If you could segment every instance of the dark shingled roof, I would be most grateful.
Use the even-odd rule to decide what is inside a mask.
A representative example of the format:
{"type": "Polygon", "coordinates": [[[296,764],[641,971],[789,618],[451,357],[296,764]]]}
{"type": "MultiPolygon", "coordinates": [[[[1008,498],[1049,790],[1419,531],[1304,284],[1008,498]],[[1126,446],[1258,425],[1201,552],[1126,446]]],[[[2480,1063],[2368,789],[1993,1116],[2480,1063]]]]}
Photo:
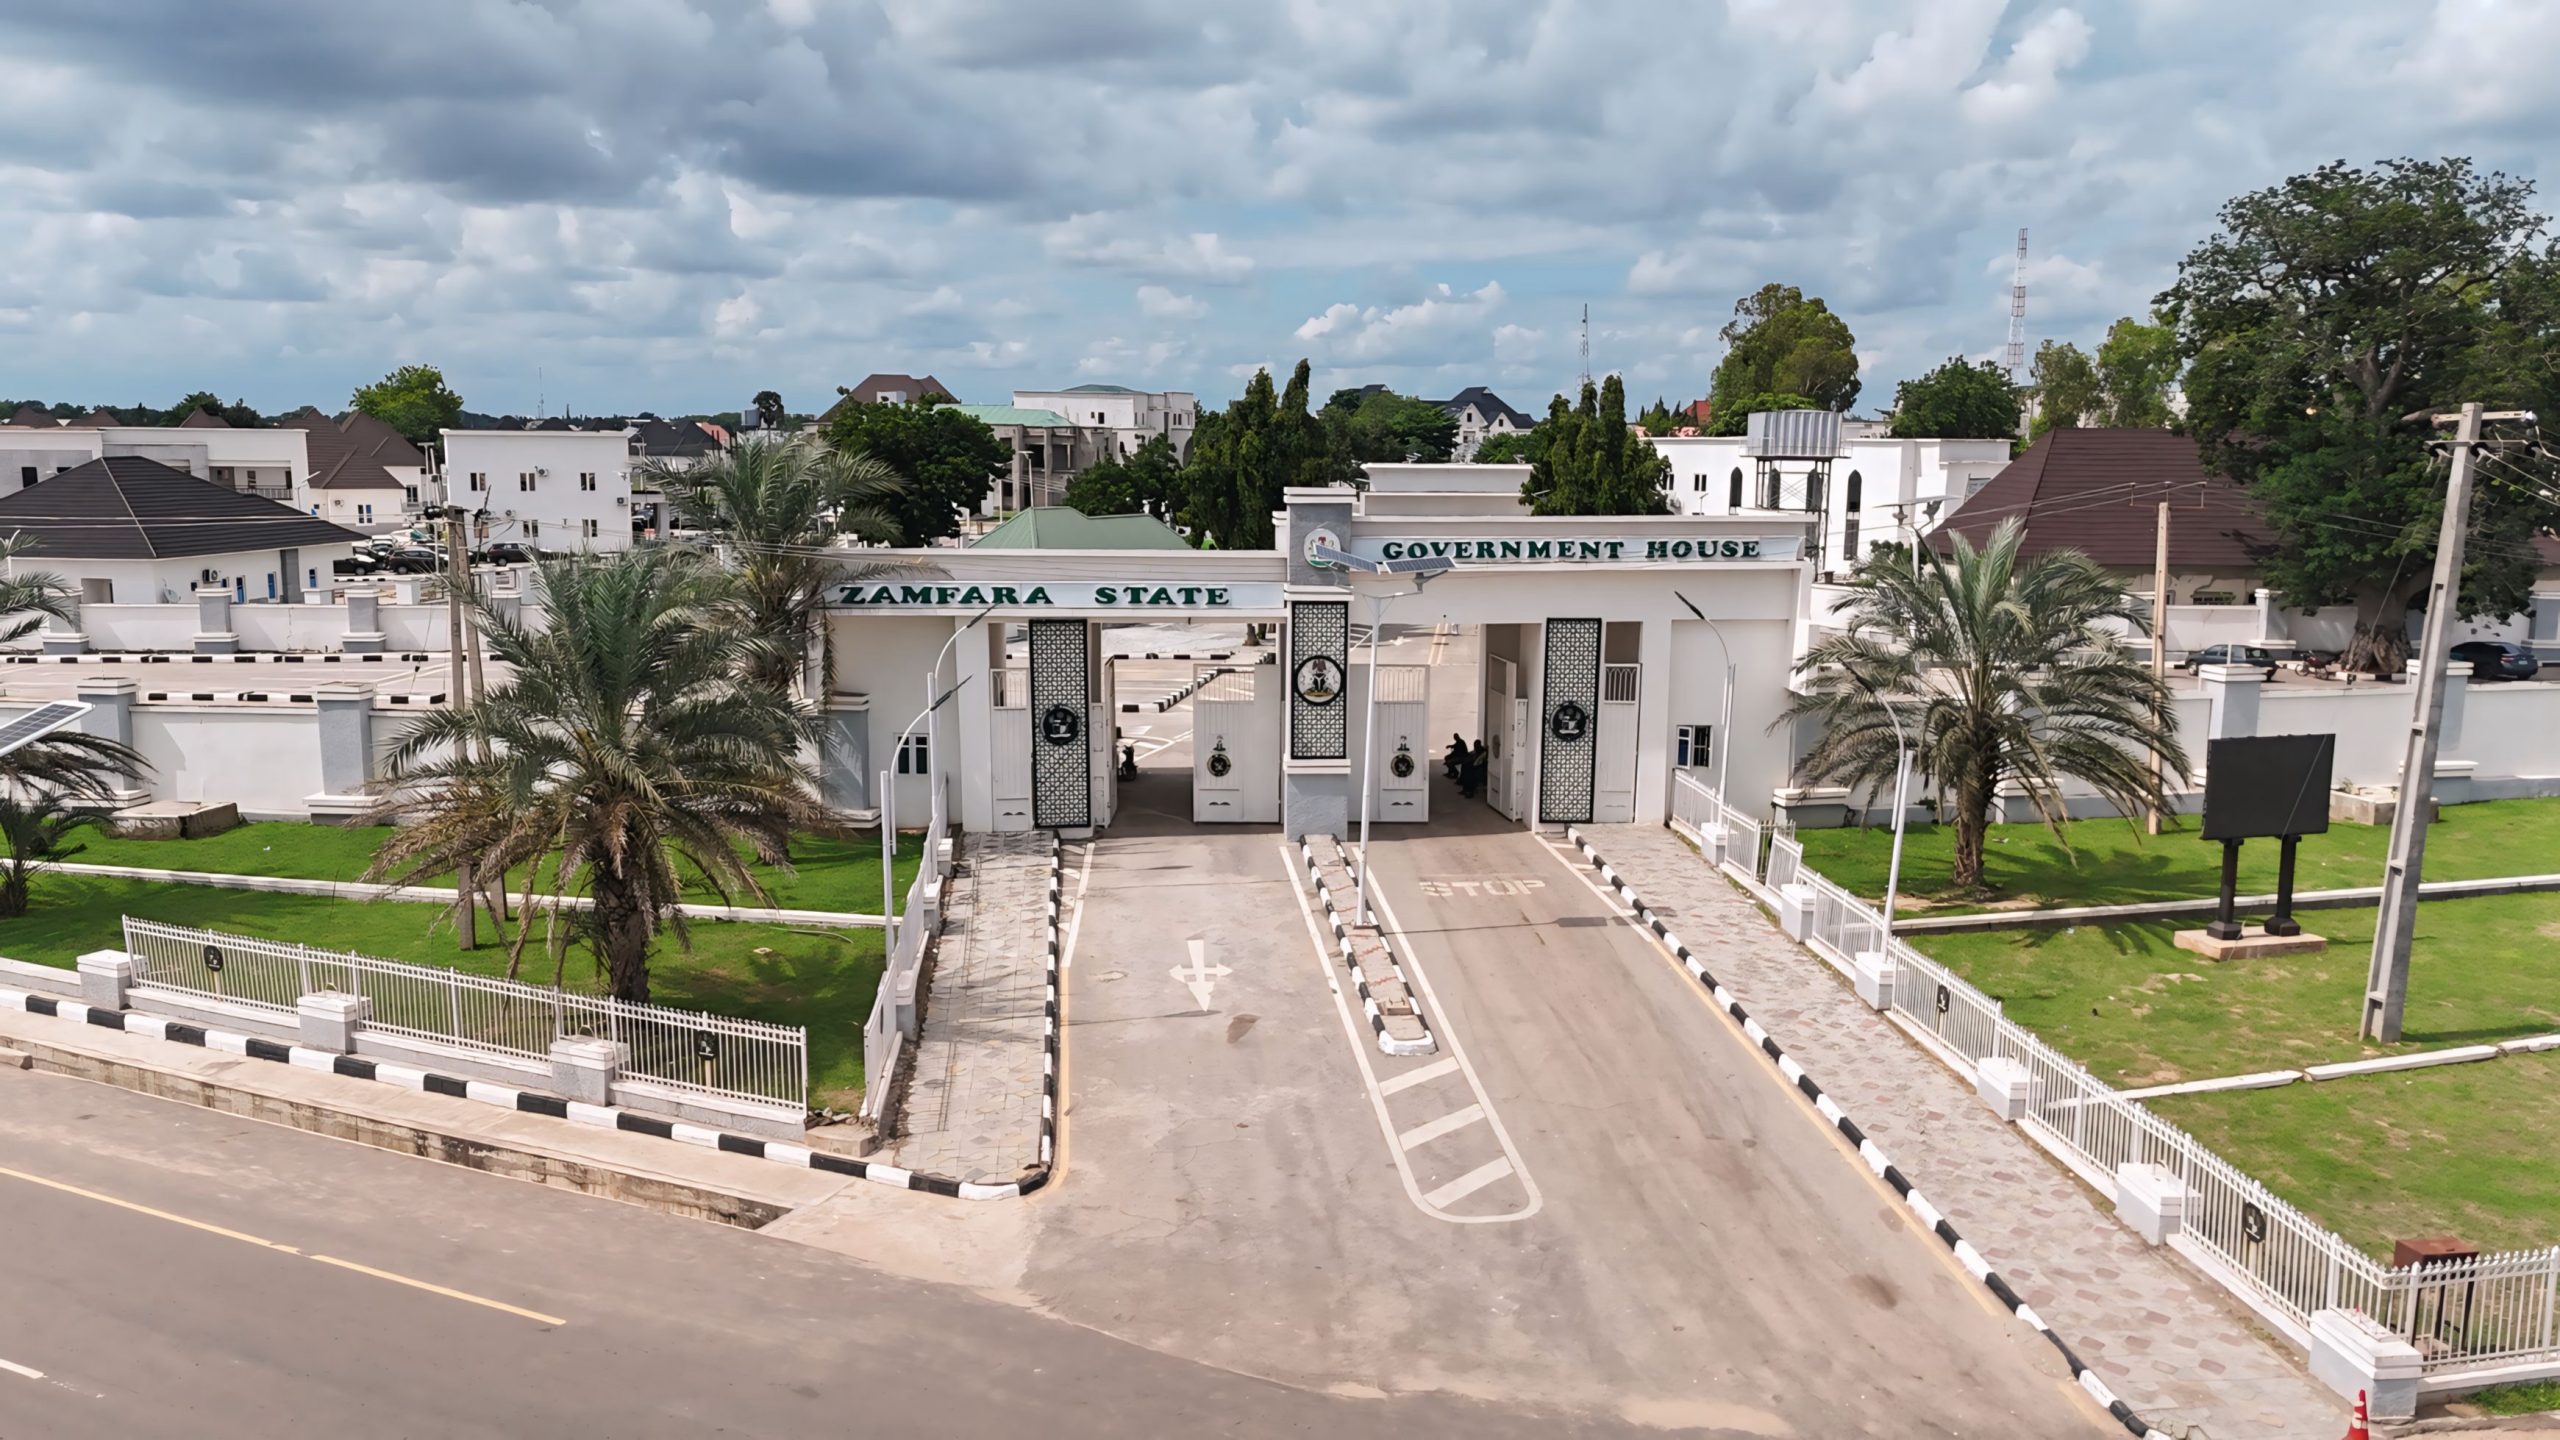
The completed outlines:
{"type": "Polygon", "coordinates": [[[199,409],[192,412],[179,422],[179,428],[234,428],[219,415],[207,409],[199,409]]]}
{"type": "Polygon", "coordinates": [[[241,492],[140,457],[109,457],[79,465],[0,499],[0,533],[19,532],[27,538],[32,555],[77,560],[159,559],[356,543],[365,537],[285,505],[241,492]]]}
{"type": "Polygon", "coordinates": [[[357,411],[337,420],[309,405],[278,423],[280,427],[305,430],[312,490],[342,489],[355,490],[405,489],[403,482],[387,473],[386,465],[419,466],[424,462],[418,451],[388,423],[357,411]]]}
{"type": "Polygon", "coordinates": [[[1488,423],[1507,415],[1515,428],[1529,429],[1536,423],[1529,417],[1511,406],[1484,386],[1469,386],[1440,404],[1440,408],[1454,417],[1472,403],[1488,423]]]}
{"type": "Polygon", "coordinates": [[[59,423],[45,410],[31,403],[22,403],[5,424],[15,427],[54,427],[59,423]]]}
{"type": "Polygon", "coordinates": [[[2065,548],[2081,551],[2109,569],[2147,571],[2154,565],[2158,504],[2170,503],[2170,558],[2174,571],[2251,572],[2274,547],[2260,506],[2236,482],[2203,469],[2193,440],[2161,429],[2086,428],[2051,430],[1962,504],[1929,536],[1945,552],[1948,538],[1960,534],[1979,546],[2006,517],[2021,517],[2027,533],[2022,552],[2031,556],[2065,548]]]}

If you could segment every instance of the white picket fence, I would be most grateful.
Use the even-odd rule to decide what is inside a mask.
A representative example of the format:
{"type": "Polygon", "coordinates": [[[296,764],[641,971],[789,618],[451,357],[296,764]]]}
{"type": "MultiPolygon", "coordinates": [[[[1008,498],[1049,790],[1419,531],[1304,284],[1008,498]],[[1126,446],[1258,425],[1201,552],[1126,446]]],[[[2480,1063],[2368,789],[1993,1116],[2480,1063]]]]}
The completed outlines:
{"type": "MultiPolygon", "coordinates": [[[[1898,938],[1889,949],[1896,966],[1891,1007],[1935,1040],[1944,1058],[1965,1068],[1997,1055],[2023,1065],[2030,1081],[2027,1123],[2038,1138],[2095,1177],[2111,1177],[2124,1162],[2163,1166],[2188,1187],[2182,1241],[2205,1253],[2219,1279],[2303,1333],[2314,1311],[2335,1308],[2359,1310],[2414,1343],[2429,1376],[2560,1357],[2560,1248],[2487,1254],[2475,1260],[2407,1267],[2389,1267],[2322,1226],[2189,1135],[2089,1073],[2087,1069],[2006,1017],[1999,1002],[1898,938]]],[[[1883,950],[1884,922],[1878,910],[1805,865],[1798,841],[1784,833],[1770,838],[1762,882],[1771,892],[1793,884],[1811,890],[1808,943],[1824,959],[1846,972],[1859,954],[1883,950]]]]}
{"type": "MultiPolygon", "coordinates": [[[[922,841],[922,857],[905,899],[872,1008],[863,1029],[864,1096],[859,1113],[865,1119],[879,1124],[891,1094],[895,1070],[906,1042],[913,1038],[902,1019],[902,1002],[908,1017],[913,1015],[914,990],[923,955],[938,922],[935,907],[943,877],[942,844],[949,828],[946,786],[932,785],[930,810],[922,841]]],[[[883,863],[894,864],[894,851],[883,863]]]]}
{"type": "Polygon", "coordinates": [[[1728,806],[1702,779],[1690,771],[1676,771],[1673,798],[1673,819],[1702,841],[1708,824],[1721,824],[1726,827],[1727,841],[1725,861],[1738,874],[1755,880],[1760,872],[1764,830],[1762,823],[1728,806]]]}

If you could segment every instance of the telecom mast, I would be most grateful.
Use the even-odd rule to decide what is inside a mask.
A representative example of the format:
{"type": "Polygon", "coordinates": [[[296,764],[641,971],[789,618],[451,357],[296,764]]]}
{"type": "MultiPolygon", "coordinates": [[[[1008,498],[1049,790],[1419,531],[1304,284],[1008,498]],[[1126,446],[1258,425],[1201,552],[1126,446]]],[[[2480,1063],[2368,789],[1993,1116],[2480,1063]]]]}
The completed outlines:
{"type": "Polygon", "coordinates": [[[1589,308],[1586,302],[1582,307],[1580,337],[1581,382],[1585,385],[1591,384],[1589,321],[1589,308]]]}
{"type": "Polygon", "coordinates": [[[2005,359],[2008,376],[2014,382],[2018,381],[2025,362],[2026,268],[2028,249],[2028,230],[2022,227],[2018,233],[2011,299],[2011,313],[2005,359]]]}

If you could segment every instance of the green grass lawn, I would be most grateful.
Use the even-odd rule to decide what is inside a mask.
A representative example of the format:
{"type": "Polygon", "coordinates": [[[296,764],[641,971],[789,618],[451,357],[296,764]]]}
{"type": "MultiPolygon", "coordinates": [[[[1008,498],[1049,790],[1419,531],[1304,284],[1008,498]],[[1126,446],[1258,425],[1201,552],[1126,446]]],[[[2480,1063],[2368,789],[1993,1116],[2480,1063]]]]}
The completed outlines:
{"type": "MultiPolygon", "coordinates": [[[[352,901],[55,873],[36,878],[29,915],[0,922],[0,953],[19,960],[69,967],[81,952],[121,946],[120,917],[134,917],[492,975],[504,974],[507,951],[492,940],[471,953],[458,950],[443,906],[352,901]]],[[[864,1083],[859,1040],[884,964],[883,932],[702,921],[693,925],[690,953],[663,937],[652,960],[652,994],[658,1003],[807,1027],[813,1104],[853,1109],[864,1083]]],[[[566,979],[571,988],[596,988],[595,966],[583,952],[571,952],[566,979]]],[[[551,975],[538,932],[528,947],[524,979],[548,985],[551,975]]],[[[155,849],[220,843],[228,836],[195,842],[139,842],[155,849]]],[[[327,835],[341,833],[304,825],[263,827],[327,835]]]]}
{"type": "MultiPolygon", "coordinates": [[[[2392,1239],[2452,1233],[2487,1251],[2546,1247],[2560,1242],[2560,1104],[2560,1054],[2545,1053],[2444,1068],[2289,1086],[2278,1090],[2172,1097],[2148,1102],[2162,1115],[2367,1252],[2387,1258],[2392,1239]]],[[[2543,1398],[2541,1409],[2560,1403],[2557,1393],[2543,1398]]]]}
{"type": "Polygon", "coordinates": [[[2373,909],[2302,911],[2305,927],[2333,942],[2318,954],[2217,964],[2173,946],[2172,931],[2195,921],[2018,928],[1978,933],[1918,936],[1913,943],[2004,1003],[2007,1014],[2115,1085],[2142,1086],[2560,1031],[2560,893],[2427,902],[2418,913],[2403,1045],[2368,1047],[2355,1037],[2376,913],[2373,909]]]}
{"type": "Polygon", "coordinates": [[[2462,1397],[2449,1406],[2450,1413],[2509,1416],[2535,1414],[2560,1410],[2560,1381],[2544,1381],[2495,1387],[2462,1397]]]}
{"type": "MultiPolygon", "coordinates": [[[[350,882],[360,880],[390,827],[334,827],[295,822],[248,823],[217,836],[185,840],[123,840],[89,828],[79,834],[84,850],[71,862],[350,882]]],[[[878,839],[874,836],[843,839],[811,835],[794,841],[792,873],[756,866],[757,876],[779,908],[878,913],[882,902],[878,839]]],[[[921,853],[921,833],[901,834],[895,874],[896,899],[902,904],[921,853]]],[[[451,876],[418,882],[451,887],[451,876]]],[[[697,898],[704,904],[718,901],[707,889],[697,898]]],[[[521,886],[521,873],[511,878],[511,889],[521,886]]]]}
{"type": "MultiPolygon", "coordinates": [[[[2221,846],[2198,839],[2196,817],[2189,816],[2184,829],[2152,836],[2118,818],[2067,823],[2069,851],[2041,824],[1993,825],[1986,845],[1985,876],[1999,908],[2024,903],[2046,908],[2212,896],[2218,890],[2221,846]]],[[[2429,834],[2424,877],[2432,881],[2560,871],[2560,799],[2530,799],[2447,806],[2429,834]]],[[[2309,890],[2379,885],[2390,828],[2338,823],[2322,834],[2303,838],[2298,859],[2297,888],[2309,890]]],[[[1890,860],[1891,831],[1881,828],[1799,830],[1806,863],[1832,881],[1872,901],[1882,897],[1890,860]]],[[[1911,914],[1984,909],[1980,901],[1931,903],[1947,889],[1953,857],[1953,827],[1927,824],[1906,830],[1900,910],[1911,914]]],[[[2239,877],[2243,894],[2275,891],[2280,847],[2274,840],[2252,840],[2243,847],[2239,877]]]]}

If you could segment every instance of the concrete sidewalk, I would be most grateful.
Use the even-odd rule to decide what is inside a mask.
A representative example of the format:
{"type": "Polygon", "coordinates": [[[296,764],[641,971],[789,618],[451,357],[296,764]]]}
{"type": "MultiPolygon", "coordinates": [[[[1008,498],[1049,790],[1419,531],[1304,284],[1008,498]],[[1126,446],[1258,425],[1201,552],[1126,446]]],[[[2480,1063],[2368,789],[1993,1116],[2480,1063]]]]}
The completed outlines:
{"type": "Polygon", "coordinates": [[[2290,1346],[2270,1336],[2240,1305],[2166,1251],[2149,1249],[2068,1172],[1991,1114],[1953,1074],[1863,1004],[1830,968],[1786,939],[1755,906],[1665,826],[1594,826],[1583,829],[1591,844],[1800,1062],[1913,1178],[2040,1313],[2143,1418],[2175,1434],[2180,1424],[2204,1426],[2215,1437],[2335,1440],[2344,1413],[2328,1392],[2310,1380],[2290,1346]]]}
{"type": "Polygon", "coordinates": [[[666,1212],[752,1228],[864,1181],[670,1140],[602,1128],[162,1040],[61,1018],[0,1009],[0,1047],[29,1054],[38,1068],[233,1114],[542,1184],[620,1199],[666,1212]]]}
{"type": "Polygon", "coordinates": [[[1039,1163],[1043,1108],[1047,988],[1047,896],[1057,841],[1046,832],[1001,832],[965,836],[958,870],[947,888],[943,930],[924,1002],[910,1088],[901,1107],[894,1163],[905,1169],[983,1183],[1010,1182],[1039,1163]]]}

